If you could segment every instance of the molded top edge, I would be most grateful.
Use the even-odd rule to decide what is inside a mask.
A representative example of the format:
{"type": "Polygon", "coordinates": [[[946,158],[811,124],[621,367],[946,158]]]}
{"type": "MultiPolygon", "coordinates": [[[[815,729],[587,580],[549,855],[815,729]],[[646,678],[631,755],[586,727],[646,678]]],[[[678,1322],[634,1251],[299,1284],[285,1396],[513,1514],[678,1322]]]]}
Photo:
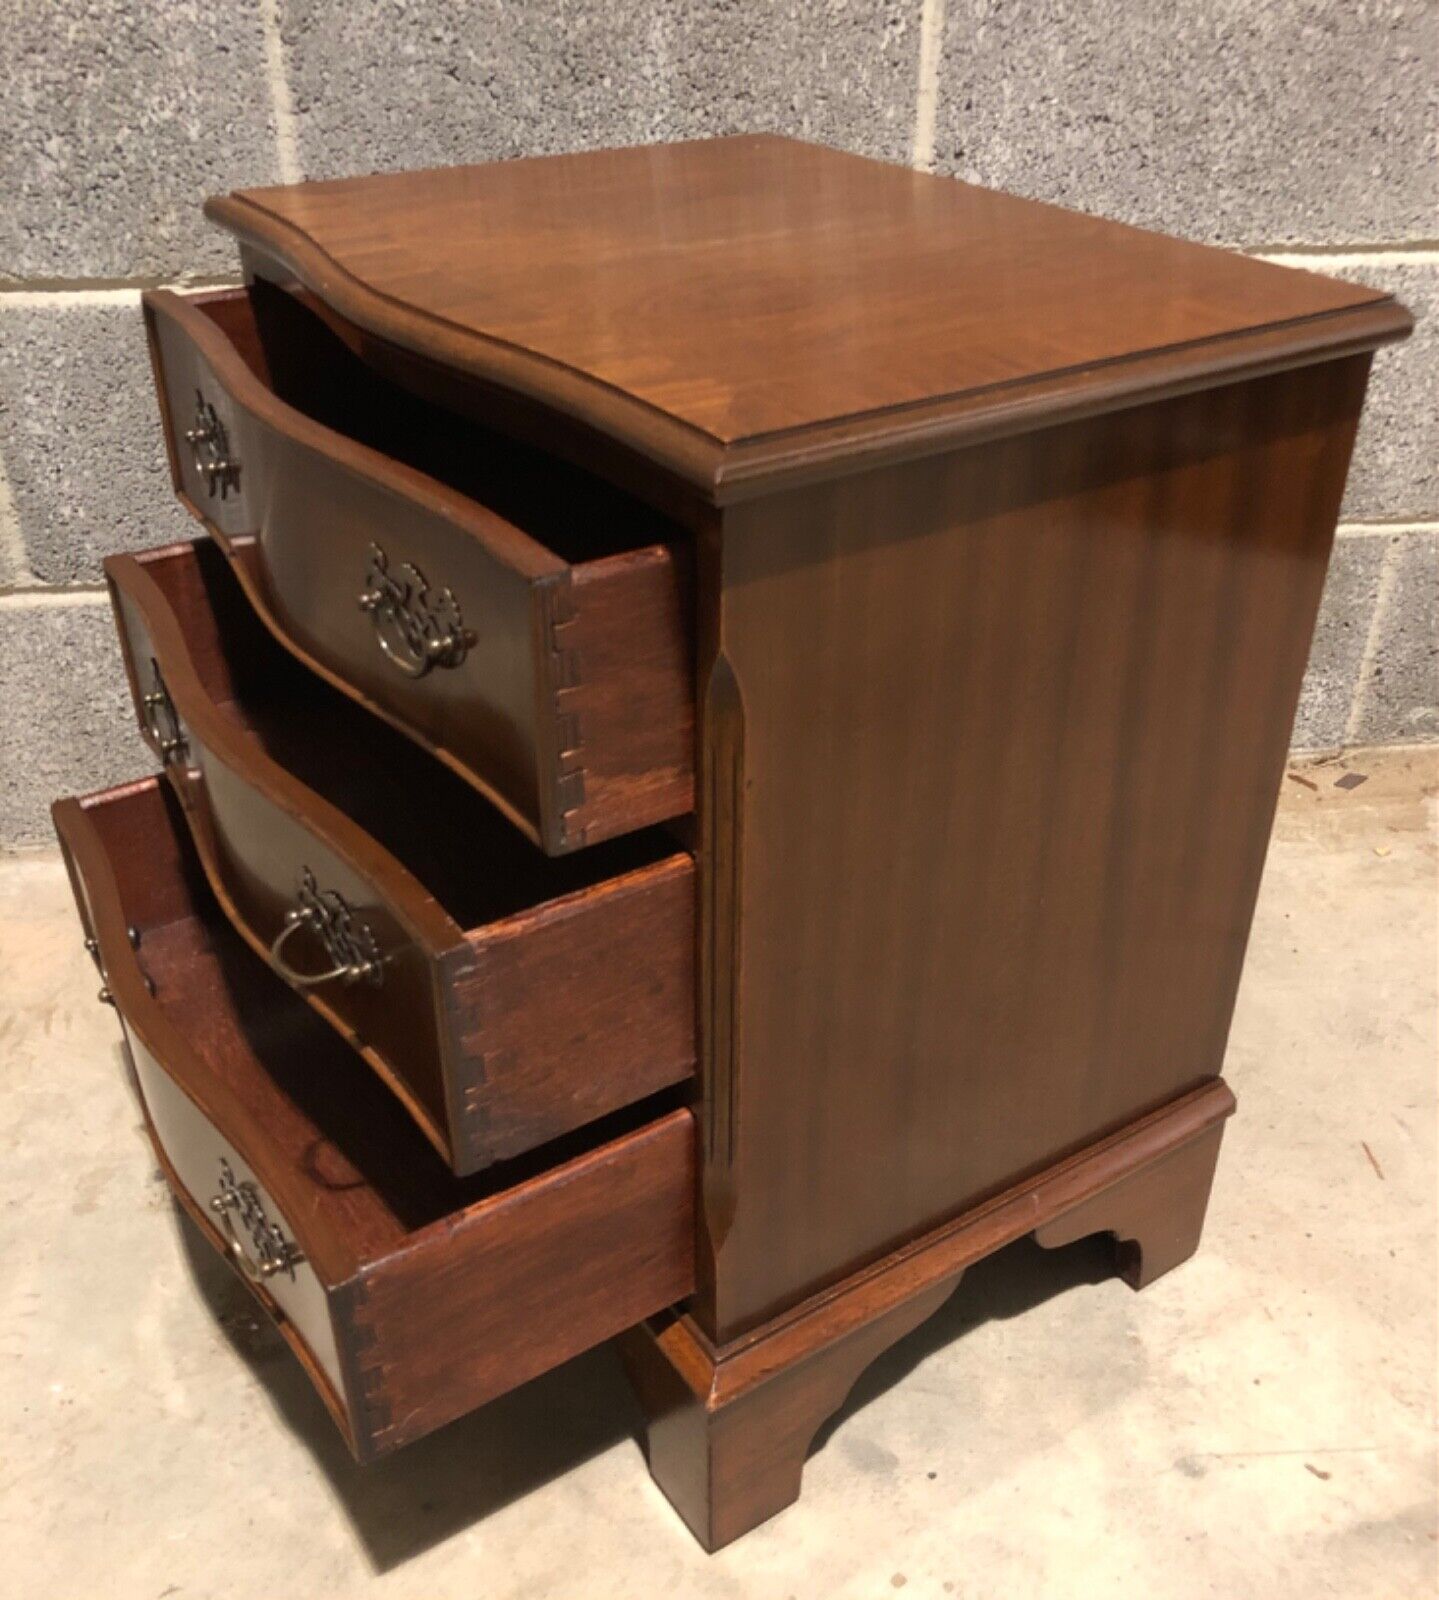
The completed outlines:
{"type": "Polygon", "coordinates": [[[371,335],[557,410],[623,443],[720,504],[789,483],[1222,381],[1372,348],[1410,331],[1409,313],[1379,291],[788,139],[748,136],[263,188],[208,201],[207,215],[287,270],[338,313],[371,335]]]}

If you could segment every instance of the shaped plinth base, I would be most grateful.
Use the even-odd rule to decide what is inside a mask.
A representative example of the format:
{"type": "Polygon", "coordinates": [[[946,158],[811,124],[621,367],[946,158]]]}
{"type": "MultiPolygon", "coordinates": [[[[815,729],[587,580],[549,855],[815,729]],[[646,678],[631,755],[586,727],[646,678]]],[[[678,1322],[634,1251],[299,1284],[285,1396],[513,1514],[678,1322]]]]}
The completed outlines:
{"type": "Polygon", "coordinates": [[[728,1344],[714,1346],[688,1316],[667,1313],[621,1335],[620,1353],[648,1421],[647,1446],[651,1474],[706,1550],[716,1550],[791,1504],[800,1492],[803,1463],[815,1435],[872,1361],[940,1308],[969,1266],[1031,1232],[1042,1246],[1056,1247],[1098,1232],[1115,1235],[1119,1270],[1132,1287],[1142,1288],[1190,1256],[1198,1245],[1223,1128],[1235,1100],[1222,1081],[1216,1080],[984,1203],[728,1344]]]}

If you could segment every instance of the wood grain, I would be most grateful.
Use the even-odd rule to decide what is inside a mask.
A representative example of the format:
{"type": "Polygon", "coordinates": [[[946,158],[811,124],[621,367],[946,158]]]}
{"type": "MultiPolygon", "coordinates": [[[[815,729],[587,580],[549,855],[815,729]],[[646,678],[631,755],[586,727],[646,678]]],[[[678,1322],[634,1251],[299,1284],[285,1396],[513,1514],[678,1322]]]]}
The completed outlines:
{"type": "MultiPolygon", "coordinates": [[[[323,891],[340,893],[370,930],[384,959],[381,982],[329,983],[304,990],[306,1002],[364,1056],[458,1173],[512,1157],[691,1076],[694,1064],[694,860],[660,833],[638,833],[554,860],[523,841],[480,795],[307,672],[259,625],[223,557],[208,540],[110,560],[106,564],[142,729],[157,667],[187,742],[186,758],[168,765],[213,891],[251,947],[264,958],[295,903],[301,872],[308,868],[323,891]]],[[[303,971],[323,971],[327,957],[309,933],[289,940],[286,957],[303,971]]]]}
{"type": "Polygon", "coordinates": [[[769,489],[818,450],[831,474],[841,458],[950,448],[957,435],[1019,405],[1016,426],[1031,426],[1045,405],[1111,406],[1192,383],[1197,375],[1292,364],[1316,343],[1332,351],[1353,333],[1367,347],[1407,331],[1408,315],[1378,292],[920,173],[766,135],[253,189],[207,203],[209,216],[273,259],[347,319],[398,346],[541,403],[639,451],[718,500],[769,489]]]}
{"type": "Polygon", "coordinates": [[[839,1407],[865,1366],[939,1308],[970,1266],[1031,1231],[1049,1246],[1115,1228],[1131,1248],[1118,1251],[1118,1262],[1135,1287],[1146,1285],[1184,1259],[1197,1244],[1225,1120],[1235,1108],[1232,1094],[1217,1080],[1189,1093],[918,1239],[837,1285],[733,1340],[716,1345],[690,1316],[665,1314],[623,1336],[621,1354],[647,1418],[650,1470],[705,1549],[718,1549],[797,1499],[806,1452],[821,1423],[839,1407]]]}
{"type": "MultiPolygon", "coordinates": [[[[356,1438],[388,1447],[565,1352],[564,1270],[579,1276],[588,1332],[640,1309],[663,1280],[694,1292],[623,1341],[650,1419],[651,1468],[707,1547],[729,1540],[795,1496],[809,1439],[869,1360],[935,1309],[970,1263],[1031,1230],[1044,1245],[1106,1231],[1136,1286],[1181,1261],[1197,1244],[1231,1094],[1218,1078],[1288,739],[1372,352],[1413,325],[1386,294],[765,135],[247,191],[207,207],[241,242],[245,290],[146,300],[177,489],[220,539],[242,597],[308,672],[407,732],[464,781],[409,816],[397,783],[418,770],[295,680],[269,705],[241,604],[195,605],[178,649],[150,605],[126,622],[137,690],[148,651],[177,660],[175,694],[208,807],[191,806],[204,864],[249,939],[273,925],[292,826],[316,827],[363,906],[404,906],[445,1046],[427,1089],[444,1148],[494,1155],[604,1110],[613,1085],[663,1087],[612,1140],[410,1230],[337,1289],[356,1438]],[[425,574],[476,607],[475,682],[430,674],[423,696],[385,684],[349,604],[356,547],[394,527],[425,574]],[[234,495],[205,502],[180,442],[195,386],[215,391],[244,463],[234,495]],[[495,906],[490,878],[517,887],[533,867],[508,824],[496,849],[470,811],[476,787],[553,854],[585,846],[581,878],[495,906]],[[655,818],[699,848],[698,868],[667,844],[597,870],[606,837],[655,818]],[[690,1088],[695,985],[699,1007],[698,1123],[657,1113],[690,1088]],[[672,1152],[621,1170],[607,1156],[634,1139],[672,1152]]],[[[398,1028],[426,1012],[402,994],[398,1028]]],[[[172,760],[177,793],[198,781],[172,760]]]]}
{"type": "Polygon", "coordinates": [[[708,1236],[696,1318],[714,1339],[728,1339],[994,1190],[1219,1073],[1274,806],[1367,371],[1363,356],[857,477],[724,512],[717,573],[708,568],[702,801],[703,969],[725,975],[724,1009],[704,1005],[705,1218],[708,1236]],[[742,749],[741,773],[711,788],[742,749]]]}
{"type": "Polygon", "coordinates": [[[529,836],[559,854],[682,813],[692,806],[693,687],[692,602],[679,529],[599,481],[482,430],[387,383],[354,357],[323,321],[280,291],[257,288],[195,294],[150,293],[144,303],[177,494],[219,540],[251,602],[274,636],[313,671],[407,734],[492,800],[529,836]],[[448,587],[457,599],[470,642],[463,661],[413,679],[399,674],[378,647],[374,622],[358,605],[374,545],[384,550],[392,574],[413,563],[436,593],[448,587]],[[197,394],[217,409],[238,471],[232,490],[212,494],[182,436],[194,423],[197,394]]]}
{"type": "Polygon", "coordinates": [[[85,928],[97,938],[105,973],[143,1072],[158,1157],[179,1198],[216,1248],[226,1249],[207,1206],[221,1155],[260,1184],[269,1211],[306,1257],[296,1278],[315,1281],[329,1311],[331,1341],[317,1337],[313,1315],[296,1306],[288,1279],[247,1282],[296,1350],[362,1460],[406,1443],[687,1295],[693,1283],[694,1132],[691,1113],[651,1102],[531,1158],[458,1182],[436,1161],[414,1126],[355,1056],[244,945],[210,896],[173,792],[154,778],[56,807],[54,815],[85,928]]]}
{"type": "Polygon", "coordinates": [[[1199,1246],[1223,1134],[1219,1124],[1158,1162],[1132,1174],[1109,1189],[1033,1231],[1036,1242],[1047,1248],[1060,1247],[1097,1233],[1107,1233],[1114,1239],[1120,1274],[1137,1291],[1191,1257],[1199,1246]]]}
{"type": "Polygon", "coordinates": [[[595,1150],[542,1173],[412,1237],[401,1251],[365,1266],[354,1285],[357,1362],[366,1394],[366,1423],[375,1453],[395,1448],[640,1321],[661,1305],[682,1300],[692,1288],[694,1131],[690,1112],[679,1109],[595,1150]]]}

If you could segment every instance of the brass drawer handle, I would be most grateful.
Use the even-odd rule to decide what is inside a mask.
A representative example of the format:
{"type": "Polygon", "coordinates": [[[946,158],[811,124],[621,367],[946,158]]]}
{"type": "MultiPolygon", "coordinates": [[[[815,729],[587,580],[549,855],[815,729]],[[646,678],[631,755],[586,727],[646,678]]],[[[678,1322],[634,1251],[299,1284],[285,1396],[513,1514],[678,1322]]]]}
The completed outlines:
{"type": "Polygon", "coordinates": [[[348,985],[363,981],[378,986],[383,979],[383,963],[375,937],[338,891],[320,889],[309,867],[301,869],[298,907],[288,912],[283,925],[273,940],[269,951],[273,964],[292,985],[303,989],[338,980],[348,985]],[[293,967],[282,953],[288,941],[300,929],[307,929],[320,941],[333,965],[322,973],[304,973],[293,967]]]}
{"type": "Polygon", "coordinates": [[[382,548],[372,543],[362,591],[357,600],[359,608],[370,616],[379,648],[398,671],[411,678],[424,677],[433,667],[456,668],[463,662],[474,637],[465,629],[458,602],[448,587],[432,596],[425,576],[412,563],[401,563],[398,576],[390,574],[387,556],[382,548]]]}
{"type": "Polygon", "coordinates": [[[175,708],[166,688],[158,662],[152,657],[150,661],[152,688],[143,696],[142,705],[145,727],[157,746],[163,763],[168,765],[173,758],[186,759],[188,755],[188,745],[175,708]]]}
{"type": "Polygon", "coordinates": [[[223,502],[234,489],[238,494],[240,463],[231,456],[227,429],[212,405],[197,387],[195,415],[192,425],[183,435],[190,447],[195,468],[206,482],[208,497],[213,498],[217,490],[223,502]]]}
{"type": "MultiPolygon", "coordinates": [[[[97,1000],[114,1008],[116,1004],[103,961],[98,940],[93,935],[84,937],[84,948],[91,957],[102,980],[102,985],[97,994],[97,1000]]],[[[140,931],[131,924],[126,930],[131,948],[138,951],[141,940],[140,931]]],[[[154,995],[156,991],[153,980],[142,972],[141,976],[149,994],[154,995]]]]}
{"type": "Polygon", "coordinates": [[[278,1224],[270,1221],[256,1185],[250,1180],[237,1181],[227,1160],[221,1156],[219,1188],[209,1202],[210,1211],[218,1218],[231,1258],[242,1273],[252,1281],[262,1282],[283,1271],[295,1280],[295,1267],[305,1259],[297,1245],[286,1237],[278,1224]],[[254,1252],[245,1248],[240,1235],[243,1230],[254,1252]]]}

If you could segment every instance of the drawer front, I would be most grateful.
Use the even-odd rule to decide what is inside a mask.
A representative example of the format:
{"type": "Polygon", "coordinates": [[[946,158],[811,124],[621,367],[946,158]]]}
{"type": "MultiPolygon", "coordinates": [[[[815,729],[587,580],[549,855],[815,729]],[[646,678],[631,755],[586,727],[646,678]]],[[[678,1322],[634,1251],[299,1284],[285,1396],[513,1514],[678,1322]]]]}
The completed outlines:
{"type": "MultiPolygon", "coordinates": [[[[123,582],[111,582],[112,600],[142,732],[172,775],[213,888],[243,937],[363,1054],[400,1097],[439,1150],[447,1153],[450,1118],[435,954],[418,939],[374,882],[214,750],[182,710],[188,695],[171,690],[172,677],[195,697],[188,660],[176,660],[173,642],[158,642],[143,608],[123,582]]],[[[195,645],[218,659],[213,640],[195,645]]]]}
{"type": "Polygon", "coordinates": [[[180,488],[198,512],[231,542],[251,541],[241,557],[245,574],[282,639],[437,748],[471,754],[495,799],[529,815],[538,809],[535,733],[545,711],[536,674],[533,578],[546,569],[554,582],[565,575],[563,564],[536,554],[533,573],[498,557],[468,529],[422,501],[419,485],[408,494],[383,480],[396,474],[378,463],[378,477],[356,470],[345,441],[270,400],[262,414],[244,402],[256,383],[237,353],[220,348],[213,363],[197,348],[196,335],[219,335],[180,303],[178,316],[151,316],[173,462],[180,488]],[[231,475],[222,479],[198,458],[189,436],[198,418],[214,415],[231,475]],[[423,651],[448,635],[455,643],[427,662],[423,651]],[[380,591],[391,599],[368,607],[363,598],[380,591]]]}
{"type": "Polygon", "coordinates": [[[143,613],[126,593],[111,588],[112,605],[132,687],[132,696],[141,732],[162,764],[183,769],[189,763],[190,735],[170,694],[158,653],[143,613]]]}
{"type": "Polygon", "coordinates": [[[524,1153],[689,1078],[694,1068],[694,861],[662,836],[637,836],[566,861],[549,860],[519,839],[486,801],[301,668],[255,620],[226,562],[209,540],[108,559],[106,568],[139,722],[169,771],[212,891],[248,944],[362,1055],[404,1104],[433,1145],[463,1175],[524,1153]]]}
{"type": "Polygon", "coordinates": [[[685,1109],[643,1111],[545,1162],[516,1163],[501,1175],[459,1181],[443,1171],[395,1102],[244,944],[212,901],[172,790],[152,779],[53,808],[81,919],[129,1046],[147,1119],[166,1177],[186,1208],[278,1322],[361,1460],[404,1445],[694,1292],[694,1119],[685,1109]]]}
{"type": "Polygon", "coordinates": [[[290,813],[191,733],[189,739],[192,768],[184,784],[186,809],[211,883],[235,925],[280,975],[352,1043],[391,1086],[442,1153],[448,1154],[451,1118],[445,1066],[446,1039],[441,985],[454,980],[440,973],[445,958],[420,940],[376,881],[323,841],[302,817],[290,813]]]}
{"type": "Polygon", "coordinates": [[[346,1393],[327,1292],[301,1249],[296,1232],[243,1159],[166,1072],[142,1042],[125,1025],[121,1022],[145,1109],[171,1185],[189,1197],[195,1211],[214,1229],[233,1266],[253,1285],[259,1285],[293,1329],[337,1397],[346,1393]]]}
{"type": "Polygon", "coordinates": [[[312,420],[277,398],[210,317],[175,295],[149,296],[147,311],[177,490],[222,538],[252,601],[279,639],[311,667],[447,762],[553,854],[681,813],[693,803],[688,584],[678,582],[667,551],[655,549],[575,568],[468,497],[312,420]],[[591,665],[604,660],[604,678],[586,682],[576,642],[583,635],[591,665]],[[572,571],[588,574],[583,592],[572,581],[572,571]],[[586,627],[581,601],[598,620],[586,627]]]}

